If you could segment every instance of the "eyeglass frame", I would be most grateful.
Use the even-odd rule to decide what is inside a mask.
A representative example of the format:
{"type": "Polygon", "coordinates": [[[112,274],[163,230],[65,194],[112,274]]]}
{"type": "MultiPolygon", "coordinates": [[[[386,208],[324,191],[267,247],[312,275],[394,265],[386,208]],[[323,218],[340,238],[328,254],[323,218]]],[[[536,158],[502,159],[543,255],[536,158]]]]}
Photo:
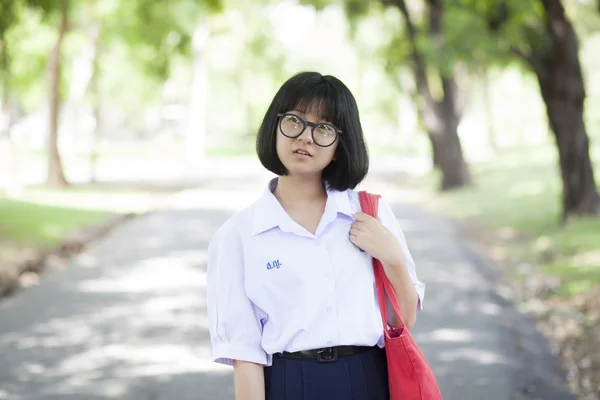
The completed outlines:
{"type": "Polygon", "coordinates": [[[280,132],[286,137],[293,139],[300,137],[305,131],[307,126],[311,126],[311,137],[313,141],[317,146],[322,147],[329,147],[333,145],[338,139],[338,135],[342,135],[343,131],[332,124],[326,123],[316,123],[308,121],[297,115],[292,113],[279,113],[277,114],[280,119],[278,124],[280,132]],[[317,126],[321,125],[325,125],[333,128],[333,129],[336,134],[334,141],[330,144],[325,146],[318,144],[314,137],[314,132],[317,126]],[[282,125],[283,118],[287,116],[292,116],[298,118],[303,123],[303,127],[301,131],[295,136],[289,136],[283,132],[282,125]]]}

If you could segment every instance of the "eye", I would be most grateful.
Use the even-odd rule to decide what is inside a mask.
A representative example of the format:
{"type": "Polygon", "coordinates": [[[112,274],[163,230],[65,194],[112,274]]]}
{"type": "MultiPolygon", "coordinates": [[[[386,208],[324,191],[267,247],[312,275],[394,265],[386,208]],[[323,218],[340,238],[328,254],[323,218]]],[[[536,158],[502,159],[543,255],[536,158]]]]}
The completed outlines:
{"type": "Polygon", "coordinates": [[[334,134],[336,133],[334,128],[332,126],[328,125],[319,125],[317,129],[318,129],[319,133],[329,135],[334,134]]]}

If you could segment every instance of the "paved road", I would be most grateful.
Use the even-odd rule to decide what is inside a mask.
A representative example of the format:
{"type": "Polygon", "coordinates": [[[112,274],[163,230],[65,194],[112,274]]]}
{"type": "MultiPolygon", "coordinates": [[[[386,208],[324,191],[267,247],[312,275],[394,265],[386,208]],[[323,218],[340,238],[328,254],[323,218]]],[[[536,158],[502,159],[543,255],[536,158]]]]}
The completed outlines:
{"type": "MultiPolygon", "coordinates": [[[[174,208],[136,219],[114,231],[73,262],[70,268],[46,274],[40,286],[24,290],[0,303],[0,399],[23,400],[164,399],[233,400],[231,369],[211,363],[204,298],[206,247],[211,235],[233,211],[253,201],[261,192],[266,179],[262,176],[235,181],[206,182],[199,189],[180,194],[173,203],[174,208]]],[[[548,346],[526,318],[518,314],[498,292],[491,268],[472,252],[455,227],[412,204],[398,200],[403,195],[374,180],[366,188],[381,193],[393,203],[417,262],[420,278],[428,284],[424,307],[413,333],[433,367],[446,400],[570,399],[569,395],[554,386],[555,360],[549,355],[548,346]]]]}

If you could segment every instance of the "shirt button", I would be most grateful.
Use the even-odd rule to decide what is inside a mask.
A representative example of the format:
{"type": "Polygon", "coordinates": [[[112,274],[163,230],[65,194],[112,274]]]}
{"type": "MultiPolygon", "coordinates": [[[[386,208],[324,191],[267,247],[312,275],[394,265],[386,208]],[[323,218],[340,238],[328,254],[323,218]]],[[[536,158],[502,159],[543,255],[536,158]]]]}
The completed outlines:
{"type": "Polygon", "coordinates": [[[331,306],[327,306],[326,309],[327,313],[331,313],[333,309],[331,306]]]}
{"type": "Polygon", "coordinates": [[[332,346],[333,344],[333,342],[332,341],[328,341],[327,344],[328,346],[332,346]]]}

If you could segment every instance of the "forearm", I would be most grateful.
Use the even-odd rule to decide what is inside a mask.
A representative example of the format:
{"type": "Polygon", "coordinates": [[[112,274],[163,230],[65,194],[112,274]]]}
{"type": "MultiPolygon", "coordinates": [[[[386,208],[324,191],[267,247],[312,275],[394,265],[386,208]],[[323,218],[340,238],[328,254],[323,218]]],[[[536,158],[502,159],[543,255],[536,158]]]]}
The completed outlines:
{"type": "Polygon", "coordinates": [[[234,376],[235,398],[237,400],[265,400],[264,372],[264,368],[262,365],[249,362],[235,360],[234,363],[234,376]]]}
{"type": "MultiPolygon", "coordinates": [[[[384,270],[392,286],[397,297],[404,322],[410,330],[416,321],[418,300],[418,296],[412,280],[408,272],[407,266],[402,261],[392,261],[384,263],[384,270]]],[[[387,303],[387,311],[388,323],[392,326],[397,327],[401,325],[398,317],[394,311],[389,300],[390,299],[386,299],[387,303]]]]}

